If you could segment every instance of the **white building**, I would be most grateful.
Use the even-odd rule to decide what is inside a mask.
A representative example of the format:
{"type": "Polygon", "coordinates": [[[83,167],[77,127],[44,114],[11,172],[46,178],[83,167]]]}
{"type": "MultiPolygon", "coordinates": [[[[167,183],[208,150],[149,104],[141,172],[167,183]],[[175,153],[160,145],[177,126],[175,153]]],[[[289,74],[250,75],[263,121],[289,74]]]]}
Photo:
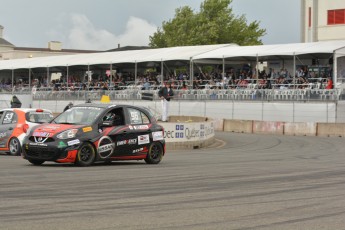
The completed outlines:
{"type": "Polygon", "coordinates": [[[345,0],[302,0],[301,5],[301,42],[313,42],[331,40],[340,40],[345,39],[345,0]]]}
{"type": "Polygon", "coordinates": [[[0,25],[0,60],[20,59],[27,58],[40,57],[53,56],[68,55],[72,54],[89,53],[99,52],[101,51],[89,50],[62,49],[62,43],[57,41],[52,41],[48,42],[48,47],[46,48],[19,47],[14,45],[3,37],[4,27],[0,25]]]}

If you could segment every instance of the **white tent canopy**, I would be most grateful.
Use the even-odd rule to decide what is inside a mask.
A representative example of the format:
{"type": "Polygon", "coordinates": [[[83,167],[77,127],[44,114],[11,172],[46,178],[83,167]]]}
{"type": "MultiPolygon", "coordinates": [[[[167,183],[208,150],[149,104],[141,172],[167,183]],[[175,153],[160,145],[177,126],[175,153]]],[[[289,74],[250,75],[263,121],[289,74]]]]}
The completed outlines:
{"type": "MultiPolygon", "coordinates": [[[[345,48],[345,40],[331,41],[308,43],[301,43],[251,46],[239,46],[232,44],[193,46],[188,46],[165,48],[124,51],[93,53],[43,57],[20,59],[4,60],[0,61],[0,70],[26,69],[33,68],[46,68],[60,66],[94,65],[101,64],[131,63],[150,62],[160,62],[176,60],[183,60],[187,61],[191,60],[195,62],[207,59],[228,59],[239,60],[243,57],[254,60],[258,57],[264,57],[272,59],[282,58],[288,56],[308,55],[312,58],[317,56],[330,57],[336,52],[345,48]]],[[[337,57],[344,55],[343,52],[337,57]]]]}
{"type": "Polygon", "coordinates": [[[331,55],[338,50],[345,47],[345,40],[340,40],[336,41],[331,41],[308,43],[294,43],[290,44],[268,45],[252,46],[230,47],[224,47],[205,53],[193,56],[193,61],[197,61],[203,59],[221,59],[245,57],[264,57],[273,56],[277,57],[282,56],[290,56],[303,55],[310,54],[315,56],[323,54],[324,55],[331,55]]]}
{"type": "Polygon", "coordinates": [[[67,55],[43,57],[20,59],[6,60],[0,61],[0,70],[9,69],[7,70],[18,69],[41,68],[60,66],[94,65],[99,64],[131,63],[144,62],[157,61],[157,62],[173,60],[184,60],[189,61],[192,56],[210,51],[221,47],[232,46],[236,46],[233,44],[225,44],[221,45],[214,45],[192,46],[174,47],[170,48],[150,49],[125,51],[109,52],[67,55]]]}
{"type": "MultiPolygon", "coordinates": [[[[186,46],[166,48],[137,50],[123,51],[105,52],[44,57],[20,59],[6,60],[0,61],[0,70],[9,70],[24,69],[62,67],[102,65],[109,65],[123,63],[135,63],[135,69],[137,63],[152,62],[160,62],[163,66],[163,62],[172,61],[187,61],[191,63],[204,62],[202,63],[212,62],[212,60],[223,61],[223,71],[224,69],[224,60],[237,61],[245,60],[250,61],[260,61],[284,59],[292,59],[299,58],[312,59],[316,58],[321,59],[334,58],[334,59],[345,56],[345,40],[336,40],[334,41],[328,41],[308,43],[297,43],[269,45],[245,46],[240,46],[233,44],[207,45],[195,46],[186,46]]],[[[337,74],[337,65],[335,61],[333,71],[336,79],[337,74]]],[[[191,76],[194,74],[191,71],[191,76]]]]}

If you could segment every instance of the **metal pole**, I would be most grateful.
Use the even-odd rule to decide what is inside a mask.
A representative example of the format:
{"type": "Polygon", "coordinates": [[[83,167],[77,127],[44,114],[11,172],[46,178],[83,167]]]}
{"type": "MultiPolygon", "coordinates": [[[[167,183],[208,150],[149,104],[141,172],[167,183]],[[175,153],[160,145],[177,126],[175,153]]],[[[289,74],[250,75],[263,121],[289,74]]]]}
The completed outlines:
{"type": "Polygon", "coordinates": [[[67,64],[66,69],[66,78],[67,88],[68,90],[68,86],[69,72],[69,67],[67,64]]]}
{"type": "Polygon", "coordinates": [[[222,65],[222,74],[223,78],[222,81],[224,79],[225,75],[225,59],[223,54],[222,65]]]}
{"type": "Polygon", "coordinates": [[[296,84],[295,80],[297,79],[295,79],[296,75],[295,77],[296,73],[296,60],[295,51],[293,54],[293,79],[294,88],[295,90],[296,84]]]}
{"type": "Polygon", "coordinates": [[[14,69],[12,69],[12,96],[14,92],[14,69]]]}
{"type": "Polygon", "coordinates": [[[88,87],[87,87],[89,91],[90,81],[90,77],[89,79],[90,75],[89,77],[90,71],[90,66],[88,63],[88,72],[87,76],[88,80],[88,87]]]}
{"type": "Polygon", "coordinates": [[[109,88],[111,88],[112,84],[112,63],[110,63],[110,77],[109,88]]]}
{"type": "Polygon", "coordinates": [[[31,89],[31,68],[29,68],[29,92],[31,89]]]}
{"type": "Polygon", "coordinates": [[[256,77],[255,75],[256,79],[259,79],[259,75],[258,77],[259,73],[259,56],[260,55],[256,54],[256,74],[255,72],[256,77]]]}
{"type": "Polygon", "coordinates": [[[193,90],[193,79],[194,75],[193,62],[192,58],[190,58],[190,84],[193,90]]]}
{"type": "Polygon", "coordinates": [[[136,84],[137,80],[137,63],[135,60],[135,77],[134,86],[136,84]]]}
{"type": "Polygon", "coordinates": [[[164,68],[163,64],[163,60],[161,58],[161,72],[162,82],[162,87],[163,85],[164,79],[163,70],[163,66],[164,68]]]}
{"type": "Polygon", "coordinates": [[[49,68],[47,65],[47,88],[49,85],[50,80],[49,75],[49,68]]]}

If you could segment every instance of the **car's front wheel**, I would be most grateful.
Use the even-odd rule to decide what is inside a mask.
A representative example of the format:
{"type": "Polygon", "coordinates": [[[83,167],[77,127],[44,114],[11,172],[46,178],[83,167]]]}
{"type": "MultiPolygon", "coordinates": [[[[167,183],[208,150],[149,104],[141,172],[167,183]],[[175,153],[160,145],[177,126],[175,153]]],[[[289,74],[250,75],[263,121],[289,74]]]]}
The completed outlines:
{"type": "Polygon", "coordinates": [[[162,145],[158,142],[154,142],[150,145],[149,150],[149,151],[145,159],[145,162],[149,164],[159,164],[163,157],[163,149],[162,145]]]}
{"type": "Polygon", "coordinates": [[[94,163],[96,157],[96,153],[95,149],[91,143],[83,143],[79,149],[77,153],[75,164],[79,166],[89,166],[94,163]]]}
{"type": "Polygon", "coordinates": [[[21,151],[21,148],[19,140],[15,137],[13,139],[12,137],[9,143],[9,154],[15,156],[20,155],[21,151]]]}

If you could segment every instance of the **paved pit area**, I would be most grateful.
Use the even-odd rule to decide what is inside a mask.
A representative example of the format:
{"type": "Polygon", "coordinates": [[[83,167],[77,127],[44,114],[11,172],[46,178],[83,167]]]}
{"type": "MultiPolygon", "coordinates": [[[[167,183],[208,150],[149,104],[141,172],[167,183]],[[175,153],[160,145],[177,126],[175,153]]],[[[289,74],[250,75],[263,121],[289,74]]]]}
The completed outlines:
{"type": "Polygon", "coordinates": [[[108,164],[97,164],[91,167],[83,168],[52,163],[46,163],[41,166],[33,166],[20,157],[0,155],[0,229],[36,230],[73,229],[94,230],[125,229],[219,229],[249,230],[268,229],[290,230],[297,229],[345,229],[345,141],[341,138],[330,138],[262,135],[230,133],[216,133],[217,142],[211,148],[182,151],[169,151],[160,165],[147,165],[143,161],[119,162],[108,164]]]}

